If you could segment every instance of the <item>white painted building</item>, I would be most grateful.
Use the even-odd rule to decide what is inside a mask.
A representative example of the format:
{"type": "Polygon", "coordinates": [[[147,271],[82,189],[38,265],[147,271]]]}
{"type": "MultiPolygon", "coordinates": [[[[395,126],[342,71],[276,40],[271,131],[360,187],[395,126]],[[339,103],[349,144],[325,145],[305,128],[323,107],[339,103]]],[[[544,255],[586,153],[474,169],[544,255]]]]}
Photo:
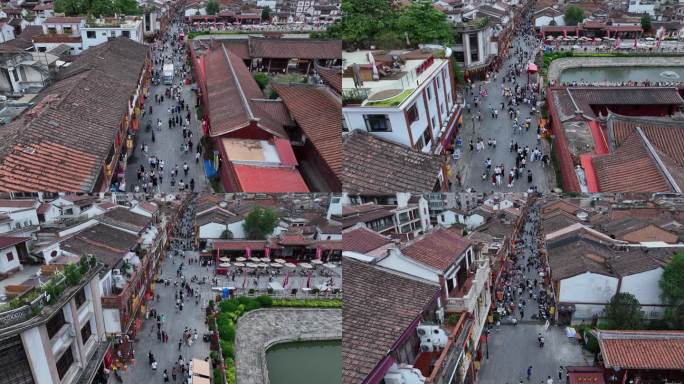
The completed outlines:
{"type": "Polygon", "coordinates": [[[5,275],[17,270],[21,270],[22,266],[20,260],[20,256],[25,257],[27,252],[25,242],[29,239],[18,237],[10,237],[0,236],[0,276],[5,275]]]}
{"type": "Polygon", "coordinates": [[[468,230],[472,230],[482,225],[485,221],[485,217],[477,213],[464,213],[457,211],[453,209],[449,209],[441,212],[437,215],[438,224],[447,227],[456,224],[460,224],[465,225],[468,230]]]}
{"type": "Polygon", "coordinates": [[[1,227],[8,231],[35,226],[39,225],[37,210],[39,203],[37,200],[0,200],[0,214],[4,214],[9,219],[9,223],[1,227]]]}
{"type": "Polygon", "coordinates": [[[632,14],[638,14],[640,15],[646,13],[653,17],[655,16],[655,3],[646,3],[639,0],[630,0],[628,7],[628,12],[632,14]]]}
{"type": "Polygon", "coordinates": [[[141,17],[127,16],[129,17],[114,19],[99,19],[90,24],[86,24],[81,31],[81,38],[84,50],[89,48],[106,42],[111,38],[123,36],[139,43],[143,43],[143,23],[141,17]]]}
{"type": "Polygon", "coordinates": [[[9,23],[3,22],[1,23],[0,24],[0,43],[3,43],[14,39],[15,38],[14,29],[9,23]]]}
{"type": "Polygon", "coordinates": [[[379,52],[366,51],[342,52],[344,69],[343,85],[343,129],[350,132],[356,129],[361,129],[381,138],[427,153],[441,153],[453,138],[461,111],[457,101],[451,58],[451,49],[447,48],[438,52],[444,52],[443,57],[435,51],[389,52],[382,56],[393,61],[376,61],[379,52]]]}

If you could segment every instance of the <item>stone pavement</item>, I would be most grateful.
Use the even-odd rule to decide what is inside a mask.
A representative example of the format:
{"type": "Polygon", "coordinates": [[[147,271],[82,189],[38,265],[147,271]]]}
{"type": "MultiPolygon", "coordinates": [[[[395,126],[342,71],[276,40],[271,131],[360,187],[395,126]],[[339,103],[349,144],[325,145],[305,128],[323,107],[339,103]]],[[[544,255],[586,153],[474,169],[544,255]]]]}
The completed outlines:
{"type": "MultiPolygon", "coordinates": [[[[195,305],[194,300],[186,299],[183,311],[175,310],[175,286],[164,287],[159,284],[155,284],[155,293],[160,295],[160,301],[150,302],[150,308],[156,309],[158,314],[165,314],[166,320],[161,327],[169,334],[169,342],[165,344],[157,340],[156,329],[156,322],[151,318],[144,321],[142,327],[138,332],[138,341],[133,344],[136,352],[136,364],[129,367],[128,372],[123,372],[124,382],[133,384],[146,383],[163,383],[162,374],[165,368],[169,372],[170,382],[174,382],[171,378],[171,370],[181,354],[185,361],[192,358],[205,359],[209,354],[209,343],[202,342],[202,334],[209,331],[205,324],[204,307],[211,297],[211,293],[207,288],[203,288],[202,299],[199,305],[195,305]],[[190,346],[183,344],[179,352],[178,342],[181,337],[185,327],[198,330],[199,338],[190,346]],[[155,372],[148,364],[148,359],[147,355],[150,350],[158,363],[158,368],[155,372]]],[[[176,269],[181,260],[181,256],[170,256],[165,260],[158,278],[168,279],[175,281],[176,269]]],[[[183,269],[186,276],[199,275],[203,274],[202,268],[197,264],[190,265],[186,263],[183,269]]],[[[196,254],[186,251],[186,257],[192,256],[197,258],[196,254]]],[[[177,382],[183,383],[179,374],[177,382]]]]}
{"type": "MultiPolygon", "coordinates": [[[[500,186],[493,186],[489,177],[484,182],[481,177],[485,170],[484,163],[487,158],[492,159],[492,169],[498,164],[503,164],[506,169],[506,180],[509,171],[515,164],[515,159],[509,151],[509,146],[511,139],[523,147],[527,145],[532,150],[540,145],[543,154],[550,154],[550,145],[543,139],[539,145],[536,139],[536,122],[539,117],[539,112],[532,116],[533,127],[527,131],[523,129],[521,133],[513,133],[512,128],[513,123],[506,111],[499,111],[498,119],[493,119],[488,106],[499,109],[501,102],[508,101],[502,94],[501,85],[510,63],[517,63],[518,57],[513,53],[516,49],[510,49],[511,54],[501,67],[500,73],[493,79],[483,84],[489,95],[480,99],[479,108],[474,108],[473,95],[466,95],[466,101],[471,105],[471,114],[465,107],[463,114],[463,125],[459,135],[463,141],[460,160],[452,161],[451,179],[454,190],[461,190],[472,189],[477,192],[520,192],[527,191],[530,186],[536,186],[539,192],[546,192],[555,187],[555,178],[552,167],[542,167],[542,162],[527,162],[527,169],[531,169],[533,174],[533,183],[527,184],[526,169],[520,179],[515,180],[513,188],[507,188],[506,181],[500,186]],[[485,145],[485,149],[479,153],[475,150],[471,152],[469,148],[471,138],[475,144],[478,137],[483,138],[485,145]],[[493,149],[486,145],[488,138],[496,138],[497,146],[493,149]],[[482,113],[482,121],[473,121],[472,116],[478,111],[482,113]],[[460,187],[456,178],[458,174],[463,183],[460,187]]],[[[520,111],[519,121],[524,122],[530,114],[530,105],[519,105],[520,111]]],[[[523,72],[517,80],[521,86],[525,86],[527,81],[527,74],[523,72]]],[[[516,36],[515,47],[522,46],[522,39],[516,36]]],[[[473,83],[474,93],[477,93],[480,82],[473,83]]],[[[523,52],[527,53],[532,48],[524,48],[523,52]]],[[[506,86],[513,88],[509,81],[506,86]]]]}
{"type": "Polygon", "coordinates": [[[525,383],[535,384],[546,383],[547,376],[551,376],[556,384],[558,384],[558,370],[560,366],[575,365],[591,365],[593,358],[590,354],[583,350],[576,340],[565,337],[564,328],[552,326],[548,331],[544,331],[544,325],[521,323],[515,326],[511,325],[503,325],[498,328],[493,328],[488,338],[489,358],[484,360],[479,371],[477,380],[478,384],[518,384],[521,380],[525,383]],[[537,335],[541,332],[545,337],[545,344],[543,348],[539,348],[537,341],[537,335]],[[531,381],[526,381],[526,370],[529,365],[533,366],[531,381]]]}
{"type": "MultiPolygon", "coordinates": [[[[180,147],[185,141],[182,135],[182,129],[179,125],[174,128],[168,128],[168,108],[176,103],[165,97],[163,103],[159,104],[155,103],[155,94],[164,95],[167,86],[162,83],[158,85],[151,85],[139,131],[135,139],[135,146],[128,163],[126,173],[126,191],[133,191],[137,182],[137,172],[141,164],[149,171],[149,156],[155,156],[165,162],[165,170],[163,176],[162,184],[158,187],[161,192],[173,192],[178,191],[178,183],[172,188],[170,172],[176,164],[179,168],[179,176],[176,181],[182,180],[187,184],[193,178],[195,183],[195,192],[211,192],[210,186],[204,172],[202,157],[198,163],[195,162],[195,147],[200,141],[202,134],[195,110],[196,102],[196,95],[192,89],[196,88],[196,84],[183,85],[182,97],[189,106],[191,116],[189,129],[193,134],[192,141],[194,145],[192,150],[185,154],[180,151],[180,147]],[[183,176],[183,165],[185,161],[189,167],[189,176],[183,176]],[[157,131],[157,118],[162,120],[162,131],[157,131]],[[148,153],[144,153],[141,149],[141,143],[149,146],[148,153]],[[147,132],[146,127],[149,121],[153,128],[147,132]],[[153,109],[152,114],[148,113],[151,105],[153,109]],[[154,134],[155,141],[151,142],[154,134]]],[[[174,55],[174,68],[178,68],[186,59],[186,55],[174,55]]],[[[175,22],[169,29],[174,32],[179,31],[179,27],[175,22]]],[[[167,43],[164,54],[169,54],[173,51],[167,43]]],[[[173,82],[178,83],[181,79],[177,74],[173,82]]],[[[161,73],[161,64],[154,68],[161,73]]]]}
{"type": "Polygon", "coordinates": [[[265,353],[268,348],[274,344],[288,341],[307,340],[336,340],[342,338],[342,309],[288,308],[274,308],[272,309],[261,309],[249,312],[240,318],[237,325],[235,347],[236,352],[235,361],[237,382],[241,384],[263,384],[269,382],[265,353]]]}

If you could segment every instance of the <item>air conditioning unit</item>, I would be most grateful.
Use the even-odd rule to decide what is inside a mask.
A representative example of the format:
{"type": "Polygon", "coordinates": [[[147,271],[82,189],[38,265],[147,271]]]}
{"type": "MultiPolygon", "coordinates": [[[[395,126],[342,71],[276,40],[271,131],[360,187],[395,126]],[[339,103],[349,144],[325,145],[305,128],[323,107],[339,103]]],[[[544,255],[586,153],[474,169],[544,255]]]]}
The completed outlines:
{"type": "Polygon", "coordinates": [[[426,381],[425,377],[422,375],[421,371],[409,365],[407,366],[398,366],[394,365],[390,370],[384,377],[384,383],[389,384],[420,384],[426,381]]]}
{"type": "Polygon", "coordinates": [[[434,345],[430,342],[421,342],[420,347],[420,351],[423,352],[432,352],[435,350],[434,345]]]}
{"type": "Polygon", "coordinates": [[[418,326],[418,334],[421,340],[421,346],[424,342],[426,344],[430,344],[436,349],[443,348],[446,344],[448,340],[448,337],[445,331],[438,326],[434,325],[428,326],[418,326]]]}
{"type": "Polygon", "coordinates": [[[112,276],[121,276],[122,274],[121,275],[121,270],[119,269],[112,269],[112,276]]]}

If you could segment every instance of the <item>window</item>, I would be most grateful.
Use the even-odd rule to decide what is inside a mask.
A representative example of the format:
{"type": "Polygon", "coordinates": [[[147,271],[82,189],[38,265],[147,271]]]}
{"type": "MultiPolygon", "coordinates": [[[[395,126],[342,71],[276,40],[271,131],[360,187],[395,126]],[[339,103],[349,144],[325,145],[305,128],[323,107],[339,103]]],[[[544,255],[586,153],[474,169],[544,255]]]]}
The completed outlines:
{"type": "Polygon", "coordinates": [[[62,327],[66,323],[64,315],[63,310],[59,310],[46,324],[47,333],[50,340],[62,327]]]}
{"type": "Polygon", "coordinates": [[[82,328],[80,332],[81,334],[83,344],[85,344],[91,336],[92,335],[91,324],[89,320],[82,328]]]}
{"type": "Polygon", "coordinates": [[[6,255],[7,261],[10,262],[14,260],[14,256],[12,252],[8,252],[6,255]]]}
{"type": "Polygon", "coordinates": [[[387,115],[364,115],[364,118],[367,130],[371,132],[387,132],[391,131],[391,125],[387,115]]]}
{"type": "Polygon", "coordinates": [[[102,32],[101,35],[101,36],[105,36],[106,38],[107,34],[106,32],[102,32]]]}
{"type": "Polygon", "coordinates": [[[415,102],[414,104],[407,109],[406,113],[409,124],[419,120],[419,113],[415,102]]]}
{"type": "Polygon", "coordinates": [[[430,142],[430,133],[428,129],[426,129],[423,134],[422,137],[422,139],[425,144],[423,147],[428,145],[430,142]]]}
{"type": "Polygon", "coordinates": [[[122,31],[122,35],[127,38],[130,38],[130,31],[122,31]]]}
{"type": "Polygon", "coordinates": [[[437,77],[435,83],[436,81],[437,89],[441,89],[440,80],[442,79],[439,77],[437,77]]]}
{"type": "Polygon", "coordinates": [[[72,27],[63,27],[63,33],[66,34],[71,35],[73,31],[72,32],[72,27]]]}
{"type": "Polygon", "coordinates": [[[83,288],[75,295],[74,299],[75,298],[76,307],[79,308],[87,301],[85,292],[85,288],[83,288]]]}
{"type": "Polygon", "coordinates": [[[20,81],[16,68],[12,71],[13,76],[15,81],[20,81]]]}
{"type": "Polygon", "coordinates": [[[432,87],[430,86],[427,87],[428,100],[431,100],[432,98],[432,87]]]}
{"type": "Polygon", "coordinates": [[[437,128],[436,119],[434,116],[431,118],[432,126],[433,130],[436,126],[437,128]]]}
{"type": "Polygon", "coordinates": [[[38,52],[45,52],[47,51],[47,47],[38,47],[38,52]]]}
{"type": "Polygon", "coordinates": [[[56,34],[57,32],[56,27],[48,27],[47,30],[48,30],[48,34],[56,34]]]}
{"type": "Polygon", "coordinates": [[[347,126],[346,121],[345,119],[342,119],[342,132],[349,132],[349,130],[347,126]]]}
{"type": "Polygon", "coordinates": [[[87,31],[86,34],[88,39],[95,39],[96,37],[96,32],[94,31],[87,31]]]}
{"type": "Polygon", "coordinates": [[[473,62],[478,62],[479,60],[479,52],[478,37],[477,33],[473,33],[469,35],[470,53],[470,61],[473,62]]]}
{"type": "Polygon", "coordinates": [[[61,379],[63,378],[73,363],[74,362],[73,353],[70,346],[59,359],[56,364],[59,377],[61,379]]]}

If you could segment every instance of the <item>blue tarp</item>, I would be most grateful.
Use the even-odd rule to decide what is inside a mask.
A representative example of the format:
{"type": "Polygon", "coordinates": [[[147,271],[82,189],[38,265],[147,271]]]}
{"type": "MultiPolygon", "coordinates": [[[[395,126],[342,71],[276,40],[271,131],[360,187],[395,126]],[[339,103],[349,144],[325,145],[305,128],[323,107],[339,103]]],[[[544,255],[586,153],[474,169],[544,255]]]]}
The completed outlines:
{"type": "Polygon", "coordinates": [[[210,178],[216,175],[216,170],[213,166],[212,162],[209,160],[204,160],[204,165],[205,173],[207,178],[210,178]]]}

